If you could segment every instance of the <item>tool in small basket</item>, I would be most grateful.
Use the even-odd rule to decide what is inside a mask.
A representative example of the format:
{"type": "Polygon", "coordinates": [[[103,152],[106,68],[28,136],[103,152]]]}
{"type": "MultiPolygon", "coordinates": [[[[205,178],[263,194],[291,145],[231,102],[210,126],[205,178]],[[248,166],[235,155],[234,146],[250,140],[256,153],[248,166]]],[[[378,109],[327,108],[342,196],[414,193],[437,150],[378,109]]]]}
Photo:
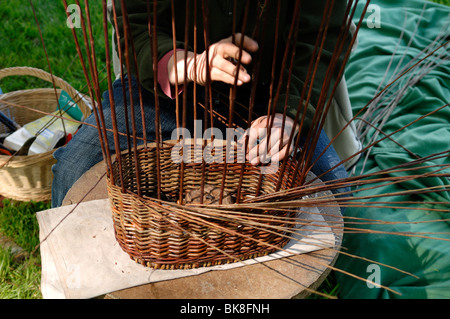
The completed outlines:
{"type": "Polygon", "coordinates": [[[3,113],[0,110],[0,122],[4,124],[9,130],[13,132],[21,128],[21,126],[14,121],[8,117],[3,113]]]}
{"type": "Polygon", "coordinates": [[[10,150],[4,146],[4,145],[0,143],[0,155],[4,155],[11,156],[12,154],[11,150],[10,150]]]}
{"type": "Polygon", "coordinates": [[[33,136],[26,140],[26,141],[22,146],[15,154],[15,156],[23,156],[28,155],[29,150],[32,144],[33,144],[37,137],[35,136],[33,136]]]}

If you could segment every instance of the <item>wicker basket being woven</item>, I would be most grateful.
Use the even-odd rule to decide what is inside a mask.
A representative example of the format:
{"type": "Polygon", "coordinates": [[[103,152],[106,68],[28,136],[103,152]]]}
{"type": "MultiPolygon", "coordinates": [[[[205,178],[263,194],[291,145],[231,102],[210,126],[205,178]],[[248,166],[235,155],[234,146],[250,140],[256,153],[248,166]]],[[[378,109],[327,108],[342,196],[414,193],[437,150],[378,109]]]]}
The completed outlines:
{"type": "MultiPolygon", "coordinates": [[[[58,97],[55,94],[55,89],[51,88],[45,88],[22,90],[7,93],[0,95],[0,110],[15,120],[19,125],[23,125],[35,120],[45,115],[45,113],[51,113],[55,111],[57,104],[57,99],[63,89],[78,105],[85,116],[88,116],[91,112],[91,107],[85,98],[77,91],[65,81],[42,70],[29,67],[15,67],[0,70],[0,79],[10,76],[33,76],[55,84],[58,97]],[[44,112],[29,111],[30,109],[44,112]]],[[[12,157],[0,154],[0,195],[16,200],[23,201],[45,201],[51,199],[51,188],[53,177],[51,167],[55,162],[53,155],[54,150],[43,153],[25,156],[16,156],[12,157]]],[[[7,128],[0,122],[0,133],[4,133],[8,132],[7,128]]]]}
{"type": "MultiPolygon", "coordinates": [[[[182,173],[180,173],[180,164],[174,163],[170,157],[175,141],[166,141],[160,151],[160,185],[158,187],[157,150],[154,144],[139,149],[137,164],[132,153],[122,153],[120,160],[120,170],[117,157],[114,162],[112,173],[107,179],[107,187],[112,210],[116,239],[124,251],[135,261],[145,266],[157,269],[187,269],[222,264],[265,255],[278,249],[289,242],[286,229],[293,226],[286,224],[286,217],[294,217],[296,212],[266,210],[238,209],[236,204],[203,207],[203,214],[192,208],[197,206],[177,202],[180,190],[180,176],[183,176],[183,193],[198,189],[203,184],[221,186],[225,163],[207,163],[202,171],[202,163],[191,162],[184,165],[182,173]],[[250,215],[259,214],[257,220],[267,226],[252,226],[250,215]],[[161,190],[161,200],[157,199],[157,188],[161,190]],[[140,196],[138,195],[137,184],[140,184],[140,196]],[[140,183],[136,183],[138,173],[140,183]],[[233,212],[235,217],[228,212],[233,212]]],[[[225,177],[225,191],[229,194],[235,194],[241,179],[241,172],[243,167],[241,195],[243,199],[257,195],[275,192],[280,170],[272,174],[262,174],[259,168],[249,164],[227,163],[227,171],[225,177]],[[258,190],[260,176],[263,180],[258,190]]],[[[287,180],[292,174],[285,173],[282,177],[281,189],[285,189],[287,180]]],[[[289,162],[287,172],[295,167],[295,162],[289,162]]]]}

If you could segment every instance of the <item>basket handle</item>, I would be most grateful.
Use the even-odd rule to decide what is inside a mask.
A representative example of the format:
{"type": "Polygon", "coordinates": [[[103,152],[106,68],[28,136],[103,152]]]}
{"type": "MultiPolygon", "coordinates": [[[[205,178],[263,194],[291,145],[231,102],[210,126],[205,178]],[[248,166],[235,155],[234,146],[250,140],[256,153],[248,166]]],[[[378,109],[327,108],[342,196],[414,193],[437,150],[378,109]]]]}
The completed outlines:
{"type": "Polygon", "coordinates": [[[33,76],[41,79],[51,83],[55,83],[56,86],[63,90],[67,92],[70,97],[79,105],[84,115],[89,115],[92,110],[93,110],[91,104],[76,90],[68,83],[64,80],[60,78],[45,71],[36,68],[30,67],[11,67],[11,68],[0,69],[0,80],[6,77],[11,76],[33,76]]]}

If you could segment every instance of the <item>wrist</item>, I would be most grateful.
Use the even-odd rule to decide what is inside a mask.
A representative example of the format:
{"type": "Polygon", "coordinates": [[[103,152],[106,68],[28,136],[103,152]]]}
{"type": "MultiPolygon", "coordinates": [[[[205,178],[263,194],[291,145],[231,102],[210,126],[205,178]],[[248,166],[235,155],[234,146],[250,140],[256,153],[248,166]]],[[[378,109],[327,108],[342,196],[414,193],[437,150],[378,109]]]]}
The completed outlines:
{"type": "Polygon", "coordinates": [[[171,85],[175,85],[176,83],[181,84],[186,84],[192,81],[189,75],[192,71],[190,70],[193,65],[193,58],[195,54],[189,51],[188,50],[186,58],[184,50],[177,50],[170,58],[167,64],[168,80],[171,85]],[[187,72],[184,72],[186,68],[187,72]],[[186,73],[187,77],[185,78],[186,73]]]}

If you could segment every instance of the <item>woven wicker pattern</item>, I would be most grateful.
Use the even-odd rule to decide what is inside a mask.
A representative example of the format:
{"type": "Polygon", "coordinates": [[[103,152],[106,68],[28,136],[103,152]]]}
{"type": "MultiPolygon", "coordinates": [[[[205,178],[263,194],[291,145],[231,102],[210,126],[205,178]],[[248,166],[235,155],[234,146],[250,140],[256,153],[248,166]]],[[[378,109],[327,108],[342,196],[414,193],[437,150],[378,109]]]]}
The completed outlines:
{"type": "MultiPolygon", "coordinates": [[[[16,121],[19,125],[23,125],[33,121],[45,115],[45,113],[51,113],[55,111],[61,89],[67,92],[77,103],[85,116],[90,114],[91,110],[76,90],[63,80],[44,71],[38,69],[26,67],[18,67],[16,68],[9,68],[0,70],[0,79],[10,76],[33,76],[55,84],[57,88],[55,96],[55,90],[52,88],[46,88],[23,90],[6,93],[0,96],[0,111],[16,121]],[[35,112],[29,109],[45,112],[44,113],[35,112]]],[[[40,201],[50,200],[51,196],[51,188],[53,177],[51,167],[55,162],[53,155],[54,150],[45,153],[26,156],[15,156],[11,158],[10,156],[0,155],[0,194],[6,197],[22,201],[27,201],[31,200],[40,201]]],[[[6,127],[0,123],[0,133],[8,132],[6,127]]]]}
{"type": "MultiPolygon", "coordinates": [[[[153,144],[139,151],[138,163],[135,163],[131,153],[122,153],[121,158],[123,177],[123,186],[120,182],[118,160],[113,163],[113,179],[107,178],[107,186],[112,209],[116,238],[121,247],[136,262],[155,269],[186,269],[227,263],[265,255],[285,245],[289,240],[285,234],[287,225],[275,216],[294,217],[295,213],[291,212],[257,211],[237,209],[237,205],[207,206],[198,215],[198,206],[178,204],[180,185],[180,165],[170,161],[173,142],[165,144],[161,151],[161,201],[156,198],[157,181],[156,162],[156,149],[153,144]],[[276,227],[283,226],[280,230],[263,226],[251,226],[255,215],[250,213],[258,213],[262,217],[267,217],[264,222],[266,226],[276,227]],[[142,196],[137,196],[136,168],[140,175],[142,196]]],[[[204,175],[204,183],[211,185],[221,185],[224,165],[219,163],[206,164],[203,176],[201,163],[189,163],[184,166],[183,196],[190,191],[199,189],[204,175]]],[[[258,168],[245,163],[242,185],[242,195],[244,199],[256,195],[260,175],[263,178],[259,194],[273,193],[279,174],[261,175],[258,168]]],[[[240,179],[242,163],[227,164],[227,171],[224,190],[235,195],[240,179]]],[[[281,188],[285,188],[286,179],[281,188]]],[[[291,168],[296,166],[290,163],[291,168]]]]}

